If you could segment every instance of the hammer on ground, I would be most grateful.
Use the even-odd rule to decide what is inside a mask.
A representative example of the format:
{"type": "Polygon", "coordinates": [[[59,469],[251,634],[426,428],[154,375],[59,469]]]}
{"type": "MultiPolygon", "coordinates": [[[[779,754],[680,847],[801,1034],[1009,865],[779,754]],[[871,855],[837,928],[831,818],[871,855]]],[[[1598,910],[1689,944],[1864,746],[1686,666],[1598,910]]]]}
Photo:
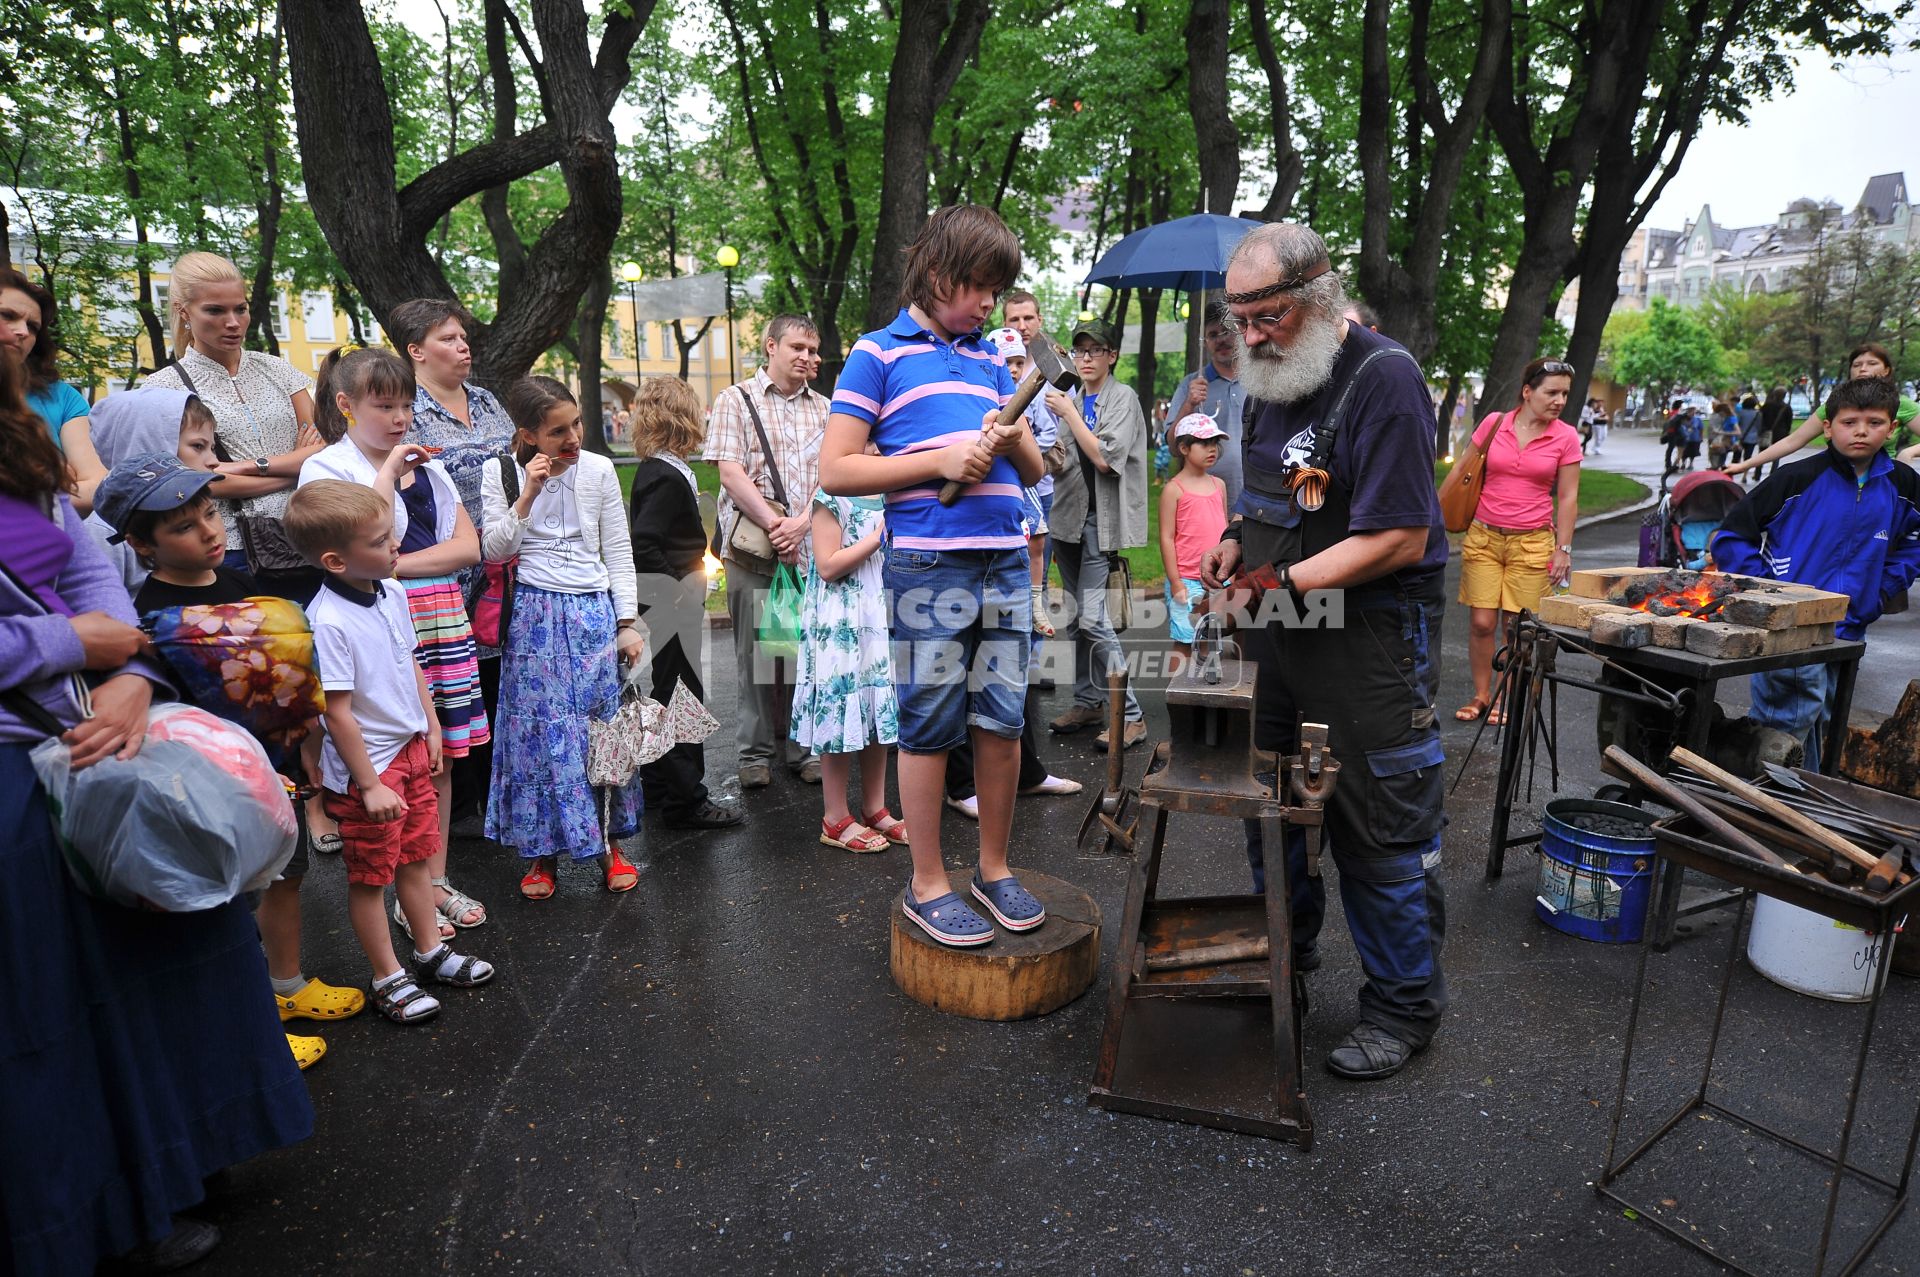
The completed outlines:
{"type": "MultiPolygon", "coordinates": [[[[1028,347],[1028,356],[1032,366],[1028,376],[1017,388],[1009,402],[999,410],[998,421],[1018,420],[1045,387],[1050,386],[1068,393],[1080,386],[1080,379],[1065,363],[1051,338],[1042,332],[1028,347]]],[[[951,507],[958,498],[964,486],[957,480],[948,480],[942,488],[938,496],[942,505],[951,507]]]]}

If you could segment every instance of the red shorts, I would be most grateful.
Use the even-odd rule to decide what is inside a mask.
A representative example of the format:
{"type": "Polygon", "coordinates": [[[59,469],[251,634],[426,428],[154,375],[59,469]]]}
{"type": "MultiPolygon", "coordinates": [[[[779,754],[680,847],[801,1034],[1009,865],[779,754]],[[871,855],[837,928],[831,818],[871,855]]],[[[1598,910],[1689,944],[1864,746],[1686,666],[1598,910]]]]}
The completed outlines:
{"type": "Polygon", "coordinates": [[[361,800],[361,790],[350,783],[347,795],[326,791],[323,804],[328,815],[338,822],[343,843],[342,854],[349,882],[383,887],[393,883],[397,866],[426,860],[439,849],[439,824],[437,798],[425,737],[417,736],[399,751],[379,780],[403,799],[408,809],[398,821],[378,822],[369,819],[361,800]]]}

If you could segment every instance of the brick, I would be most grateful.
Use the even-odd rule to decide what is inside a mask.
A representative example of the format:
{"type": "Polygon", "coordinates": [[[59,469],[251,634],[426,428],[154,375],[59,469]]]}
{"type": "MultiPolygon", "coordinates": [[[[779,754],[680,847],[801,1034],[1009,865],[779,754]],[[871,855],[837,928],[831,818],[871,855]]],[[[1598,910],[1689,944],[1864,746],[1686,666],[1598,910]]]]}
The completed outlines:
{"type": "Polygon", "coordinates": [[[1723,622],[1698,621],[1686,630],[1686,650],[1711,658],[1724,659],[1736,659],[1760,655],[1767,632],[1748,627],[1731,625],[1723,622]]]}
{"type": "Polygon", "coordinates": [[[1697,618],[1686,616],[1654,616],[1652,630],[1652,646],[1671,649],[1684,649],[1686,645],[1686,632],[1689,627],[1700,623],[1697,618]]]}
{"type": "Polygon", "coordinates": [[[1798,626],[1789,629],[1767,632],[1762,647],[1762,654],[1769,655],[1806,651],[1814,647],[1831,644],[1834,640],[1835,625],[1831,624],[1798,626]]]}
{"type": "Polygon", "coordinates": [[[1639,577],[1662,575],[1666,568],[1626,568],[1594,569],[1575,570],[1570,576],[1570,593],[1577,597],[1603,600],[1628,581],[1639,577]]]}
{"type": "Polygon", "coordinates": [[[1796,615],[1802,602],[1776,591],[1751,590],[1726,596],[1715,618],[1726,623],[1773,631],[1788,630],[1797,624],[1796,615]]]}
{"type": "Polygon", "coordinates": [[[1582,631],[1589,630],[1595,615],[1627,612],[1632,610],[1600,599],[1563,594],[1544,597],[1538,610],[1539,617],[1545,624],[1582,631]]]}
{"type": "Polygon", "coordinates": [[[1792,623],[1797,626],[1837,623],[1845,618],[1850,599],[1847,595],[1783,582],[1779,587],[1780,594],[1796,603],[1792,623]]]}
{"type": "Polygon", "coordinates": [[[1618,613],[1605,613],[1594,616],[1589,632],[1590,639],[1595,645],[1629,649],[1644,647],[1652,643],[1655,617],[1646,613],[1629,611],[1618,613]]]}

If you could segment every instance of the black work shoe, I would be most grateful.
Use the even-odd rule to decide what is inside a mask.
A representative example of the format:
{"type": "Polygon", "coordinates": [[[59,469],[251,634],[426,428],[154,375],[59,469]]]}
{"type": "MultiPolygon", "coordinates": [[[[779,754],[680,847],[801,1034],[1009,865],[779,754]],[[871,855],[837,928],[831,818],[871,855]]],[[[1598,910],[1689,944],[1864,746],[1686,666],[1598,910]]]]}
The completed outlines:
{"type": "Polygon", "coordinates": [[[1367,1022],[1360,1022],[1326,1056],[1326,1066],[1331,1073],[1354,1080],[1380,1080],[1396,1075],[1416,1051],[1414,1047],[1395,1036],[1383,1027],[1367,1022]]]}
{"type": "Polygon", "coordinates": [[[697,808],[684,814],[666,818],[663,823],[670,829],[713,829],[737,826],[744,823],[746,818],[743,810],[739,807],[719,804],[709,800],[704,802],[697,808]]]}
{"type": "Polygon", "coordinates": [[[1309,973],[1319,970],[1323,963],[1323,956],[1316,946],[1303,950],[1296,949],[1294,956],[1294,964],[1295,970],[1303,974],[1309,973]]]}
{"type": "Polygon", "coordinates": [[[164,1239],[143,1245],[102,1265],[102,1273],[129,1275],[166,1273],[182,1269],[203,1259],[219,1245],[222,1235],[212,1224],[182,1216],[174,1216],[174,1230],[164,1239]]]}

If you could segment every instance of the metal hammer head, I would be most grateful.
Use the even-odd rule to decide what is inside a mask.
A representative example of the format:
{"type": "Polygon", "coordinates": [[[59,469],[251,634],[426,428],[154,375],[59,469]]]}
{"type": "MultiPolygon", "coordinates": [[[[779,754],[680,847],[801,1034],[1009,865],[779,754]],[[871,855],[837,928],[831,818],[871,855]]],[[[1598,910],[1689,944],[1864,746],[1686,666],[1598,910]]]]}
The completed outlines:
{"type": "Polygon", "coordinates": [[[1040,332],[1033,341],[1027,344],[1028,357],[1047,384],[1065,393],[1069,393],[1081,386],[1081,380],[1064,359],[1059,348],[1050,336],[1040,332]]]}

